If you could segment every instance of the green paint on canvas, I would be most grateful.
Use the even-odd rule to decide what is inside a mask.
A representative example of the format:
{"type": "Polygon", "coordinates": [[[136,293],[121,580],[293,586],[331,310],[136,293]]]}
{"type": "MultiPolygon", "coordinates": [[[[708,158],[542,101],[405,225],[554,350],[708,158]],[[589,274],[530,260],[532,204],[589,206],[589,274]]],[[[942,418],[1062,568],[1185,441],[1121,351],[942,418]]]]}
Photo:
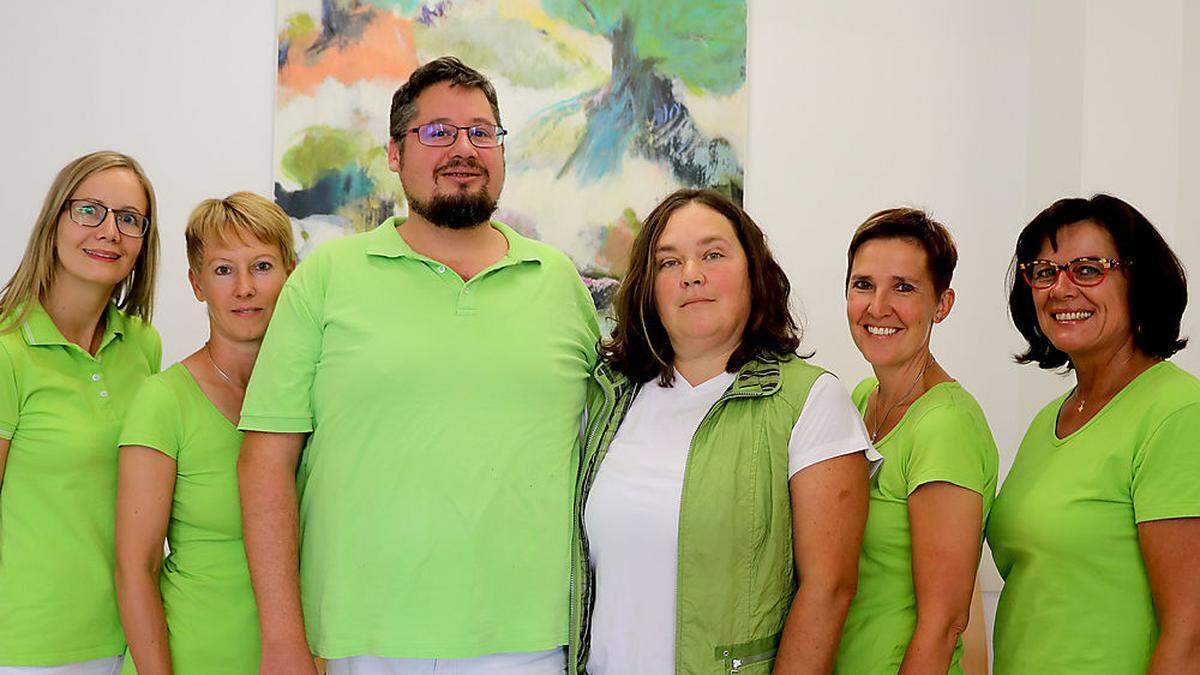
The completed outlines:
{"type": "Polygon", "coordinates": [[[281,162],[281,167],[284,175],[304,188],[310,188],[327,172],[339,170],[356,161],[370,140],[364,132],[333,128],[323,125],[307,127],[300,141],[285,152],[281,162]]]}

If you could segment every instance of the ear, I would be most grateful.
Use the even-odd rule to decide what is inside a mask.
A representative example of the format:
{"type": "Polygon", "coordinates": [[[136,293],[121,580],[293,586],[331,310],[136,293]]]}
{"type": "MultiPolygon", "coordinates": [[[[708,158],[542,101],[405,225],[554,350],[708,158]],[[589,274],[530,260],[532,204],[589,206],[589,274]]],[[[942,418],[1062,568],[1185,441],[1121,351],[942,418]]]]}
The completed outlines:
{"type": "Polygon", "coordinates": [[[388,165],[390,170],[394,172],[399,173],[401,166],[401,149],[395,138],[390,138],[388,142],[387,149],[388,165]]]}
{"type": "Polygon", "coordinates": [[[188,280],[191,287],[196,298],[199,302],[206,302],[206,299],[193,270],[189,268],[188,273],[188,280]]]}
{"type": "Polygon", "coordinates": [[[937,307],[934,317],[934,323],[939,323],[945,319],[951,311],[955,300],[955,293],[953,289],[947,288],[942,294],[938,301],[937,307]]]}

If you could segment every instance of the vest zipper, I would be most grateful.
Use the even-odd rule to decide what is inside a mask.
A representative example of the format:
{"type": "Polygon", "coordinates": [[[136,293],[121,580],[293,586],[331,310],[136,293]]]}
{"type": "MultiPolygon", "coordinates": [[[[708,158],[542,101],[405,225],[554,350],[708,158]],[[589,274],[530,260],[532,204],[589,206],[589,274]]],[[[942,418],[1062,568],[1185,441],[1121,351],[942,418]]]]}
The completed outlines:
{"type": "Polygon", "coordinates": [[[777,650],[773,649],[756,655],[731,659],[730,673],[738,673],[742,668],[776,658],[777,650]]]}

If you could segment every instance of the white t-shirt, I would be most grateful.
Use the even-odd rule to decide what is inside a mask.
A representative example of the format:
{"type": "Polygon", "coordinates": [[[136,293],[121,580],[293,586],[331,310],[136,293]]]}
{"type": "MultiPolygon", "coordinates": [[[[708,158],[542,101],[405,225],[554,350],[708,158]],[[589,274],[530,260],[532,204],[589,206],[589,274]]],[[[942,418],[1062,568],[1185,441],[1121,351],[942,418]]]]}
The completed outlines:
{"type": "MultiPolygon", "coordinates": [[[[692,437],[706,414],[735,379],[734,373],[723,373],[695,387],[677,373],[673,387],[665,388],[651,382],[644,385],[631,405],[602,462],[586,503],[585,522],[596,589],[588,670],[592,675],[675,673],[675,636],[678,521],[686,460],[692,437]]],[[[791,435],[788,448],[789,477],[819,461],[866,450],[872,462],[881,458],[872,447],[860,415],[842,384],[827,372],[816,379],[791,435]]]]}

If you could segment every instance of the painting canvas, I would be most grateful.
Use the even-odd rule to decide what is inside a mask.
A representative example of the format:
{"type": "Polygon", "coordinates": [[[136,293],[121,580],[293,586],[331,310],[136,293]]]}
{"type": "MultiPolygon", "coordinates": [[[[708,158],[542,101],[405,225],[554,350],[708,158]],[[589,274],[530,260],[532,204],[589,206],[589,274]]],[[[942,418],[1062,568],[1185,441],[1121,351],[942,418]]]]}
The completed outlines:
{"type": "Polygon", "coordinates": [[[371,229],[388,216],[407,212],[398,177],[387,169],[386,148],[390,96],[418,65],[443,55],[455,55],[490,78],[498,91],[503,126],[510,132],[505,141],[507,179],[496,216],[522,233],[557,246],[573,259],[601,308],[606,305],[627,266],[628,249],[641,220],[660,199],[678,187],[715,187],[741,201],[746,130],[746,0],[278,0],[278,49],[274,155],[276,200],[293,219],[302,255],[329,238],[371,229]]]}

